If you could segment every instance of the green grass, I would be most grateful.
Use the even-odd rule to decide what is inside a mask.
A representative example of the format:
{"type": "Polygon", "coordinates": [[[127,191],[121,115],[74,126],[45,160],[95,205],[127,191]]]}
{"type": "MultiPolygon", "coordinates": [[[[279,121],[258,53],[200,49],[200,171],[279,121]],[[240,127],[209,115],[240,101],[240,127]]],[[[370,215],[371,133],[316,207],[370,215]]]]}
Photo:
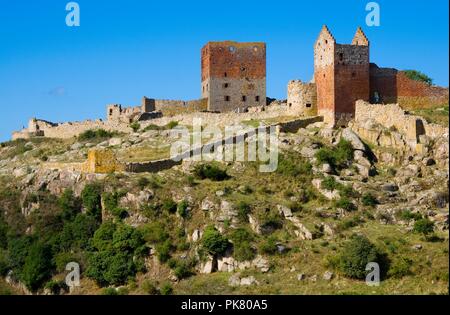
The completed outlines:
{"type": "Polygon", "coordinates": [[[412,114],[420,116],[424,118],[427,122],[439,124],[445,126],[449,127],[449,106],[447,103],[446,105],[442,105],[429,109],[420,109],[409,111],[412,114]]]}

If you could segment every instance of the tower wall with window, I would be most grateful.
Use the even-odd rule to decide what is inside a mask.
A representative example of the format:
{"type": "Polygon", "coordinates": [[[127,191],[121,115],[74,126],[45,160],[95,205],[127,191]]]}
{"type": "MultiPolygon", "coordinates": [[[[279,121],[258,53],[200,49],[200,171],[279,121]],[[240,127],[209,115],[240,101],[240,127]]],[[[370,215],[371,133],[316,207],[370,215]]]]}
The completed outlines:
{"type": "Polygon", "coordinates": [[[266,105],[266,47],[265,43],[241,43],[230,41],[222,42],[210,42],[203,47],[201,53],[201,80],[202,98],[208,99],[208,111],[220,112],[235,111],[240,112],[245,111],[250,107],[266,105]]]}

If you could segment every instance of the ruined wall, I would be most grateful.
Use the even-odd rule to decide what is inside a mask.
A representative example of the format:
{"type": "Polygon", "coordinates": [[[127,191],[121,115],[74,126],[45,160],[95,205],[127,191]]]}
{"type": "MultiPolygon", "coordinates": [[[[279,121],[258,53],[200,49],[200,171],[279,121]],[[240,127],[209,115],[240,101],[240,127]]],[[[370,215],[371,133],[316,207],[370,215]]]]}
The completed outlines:
{"type": "Polygon", "coordinates": [[[318,114],[324,116],[326,124],[337,125],[345,125],[354,117],[355,105],[355,101],[359,99],[368,100],[370,95],[369,72],[369,42],[360,28],[358,28],[351,45],[345,45],[337,44],[333,36],[326,26],[324,26],[315,44],[314,51],[315,82],[317,86],[317,100],[318,114]]]}
{"type": "Polygon", "coordinates": [[[315,83],[304,83],[299,80],[293,80],[288,83],[287,103],[291,111],[295,112],[299,115],[304,116],[313,116],[317,115],[317,88],[315,83]]]}
{"type": "Polygon", "coordinates": [[[207,106],[208,100],[206,99],[201,99],[197,100],[186,101],[176,100],[155,100],[155,107],[156,111],[162,112],[163,116],[173,116],[175,115],[189,113],[205,111],[207,110],[207,106]]]}
{"type": "Polygon", "coordinates": [[[361,101],[357,101],[355,111],[355,122],[360,125],[362,125],[368,121],[371,120],[379,124],[384,127],[394,131],[398,131],[405,135],[407,140],[411,146],[414,146],[420,142],[420,138],[424,135],[432,138],[436,138],[444,135],[448,135],[448,128],[435,124],[429,124],[421,117],[407,114],[398,104],[389,104],[385,105],[381,104],[370,104],[367,102],[361,101]]]}
{"type": "Polygon", "coordinates": [[[123,171],[125,170],[125,165],[117,160],[115,155],[113,151],[109,149],[93,149],[88,152],[88,157],[86,162],[82,166],[82,172],[87,173],[94,173],[105,174],[123,171]]]}
{"type": "Polygon", "coordinates": [[[444,104],[448,104],[449,92],[448,88],[444,88],[435,86],[431,86],[423,82],[412,80],[407,77],[404,72],[391,68],[380,68],[375,64],[371,64],[370,69],[370,93],[372,102],[393,103],[399,103],[405,109],[428,108],[444,104]],[[376,94],[378,94],[379,101],[376,100],[376,94]]]}
{"type": "Polygon", "coordinates": [[[203,47],[201,53],[201,60],[202,70],[201,79],[202,97],[208,99],[208,110],[217,112],[236,111],[244,111],[249,107],[265,105],[266,99],[266,47],[264,43],[240,43],[229,41],[223,42],[210,42],[203,47]]]}

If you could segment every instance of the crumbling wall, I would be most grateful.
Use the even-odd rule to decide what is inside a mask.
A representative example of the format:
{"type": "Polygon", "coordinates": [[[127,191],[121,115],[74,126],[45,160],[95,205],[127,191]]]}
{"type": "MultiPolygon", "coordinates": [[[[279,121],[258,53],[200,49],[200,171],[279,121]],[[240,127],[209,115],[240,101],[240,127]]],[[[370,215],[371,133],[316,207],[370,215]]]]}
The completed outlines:
{"type": "Polygon", "coordinates": [[[207,110],[207,105],[208,99],[200,99],[198,100],[185,101],[179,100],[155,100],[155,110],[162,112],[162,116],[173,116],[175,115],[189,113],[205,111],[207,110]]]}
{"type": "Polygon", "coordinates": [[[123,171],[125,170],[125,165],[118,161],[113,151],[109,149],[93,149],[88,152],[88,157],[86,162],[82,166],[82,172],[87,173],[93,173],[106,174],[123,171]]]}
{"type": "Polygon", "coordinates": [[[444,135],[448,135],[448,128],[434,124],[429,124],[421,117],[407,114],[398,104],[370,104],[367,102],[357,100],[355,110],[355,122],[361,126],[369,120],[371,120],[379,124],[384,127],[394,131],[398,131],[405,135],[408,142],[413,146],[419,143],[421,136],[426,136],[432,138],[436,138],[444,135]]]}
{"type": "Polygon", "coordinates": [[[404,72],[391,68],[380,68],[375,64],[371,64],[370,69],[370,88],[371,102],[376,103],[397,103],[405,109],[429,108],[440,105],[448,104],[449,94],[448,88],[439,87],[426,84],[425,82],[416,81],[408,78],[404,72]]]}
{"type": "Polygon", "coordinates": [[[291,111],[296,113],[302,116],[313,116],[317,115],[317,89],[316,84],[312,83],[304,83],[300,80],[293,80],[288,83],[287,104],[291,111]]]}

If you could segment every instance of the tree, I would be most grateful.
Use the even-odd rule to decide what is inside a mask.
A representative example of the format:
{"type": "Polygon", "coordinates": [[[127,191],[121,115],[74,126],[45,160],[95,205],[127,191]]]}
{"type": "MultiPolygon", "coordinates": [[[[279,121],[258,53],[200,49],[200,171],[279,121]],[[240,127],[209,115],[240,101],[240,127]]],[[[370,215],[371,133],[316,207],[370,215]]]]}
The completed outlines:
{"type": "Polygon", "coordinates": [[[102,218],[101,217],[101,199],[102,187],[97,183],[92,184],[87,184],[84,188],[81,194],[82,201],[83,205],[86,209],[88,214],[92,215],[98,219],[102,218]]]}
{"type": "Polygon", "coordinates": [[[50,248],[46,245],[38,242],[32,245],[26,258],[20,277],[29,290],[35,291],[40,288],[44,283],[44,282],[50,278],[52,270],[52,257],[50,248]]]}
{"type": "Polygon", "coordinates": [[[409,78],[409,79],[421,82],[423,82],[429,85],[432,85],[433,81],[430,77],[423,73],[419,71],[415,70],[406,70],[402,72],[409,78]]]}
{"type": "Polygon", "coordinates": [[[208,226],[205,230],[202,239],[202,243],[204,247],[210,254],[214,255],[223,254],[226,250],[228,247],[229,243],[227,238],[220,234],[220,232],[216,230],[214,226],[208,226]]]}
{"type": "Polygon", "coordinates": [[[79,198],[75,197],[72,190],[70,189],[66,189],[63,193],[58,199],[58,203],[62,211],[61,216],[61,218],[65,221],[71,221],[75,218],[77,214],[81,212],[81,201],[79,198]]]}
{"type": "Polygon", "coordinates": [[[362,279],[366,278],[366,267],[369,262],[375,262],[381,265],[382,261],[382,255],[378,248],[365,237],[360,235],[355,235],[345,244],[339,255],[338,264],[339,268],[344,275],[351,278],[362,279]]]}

